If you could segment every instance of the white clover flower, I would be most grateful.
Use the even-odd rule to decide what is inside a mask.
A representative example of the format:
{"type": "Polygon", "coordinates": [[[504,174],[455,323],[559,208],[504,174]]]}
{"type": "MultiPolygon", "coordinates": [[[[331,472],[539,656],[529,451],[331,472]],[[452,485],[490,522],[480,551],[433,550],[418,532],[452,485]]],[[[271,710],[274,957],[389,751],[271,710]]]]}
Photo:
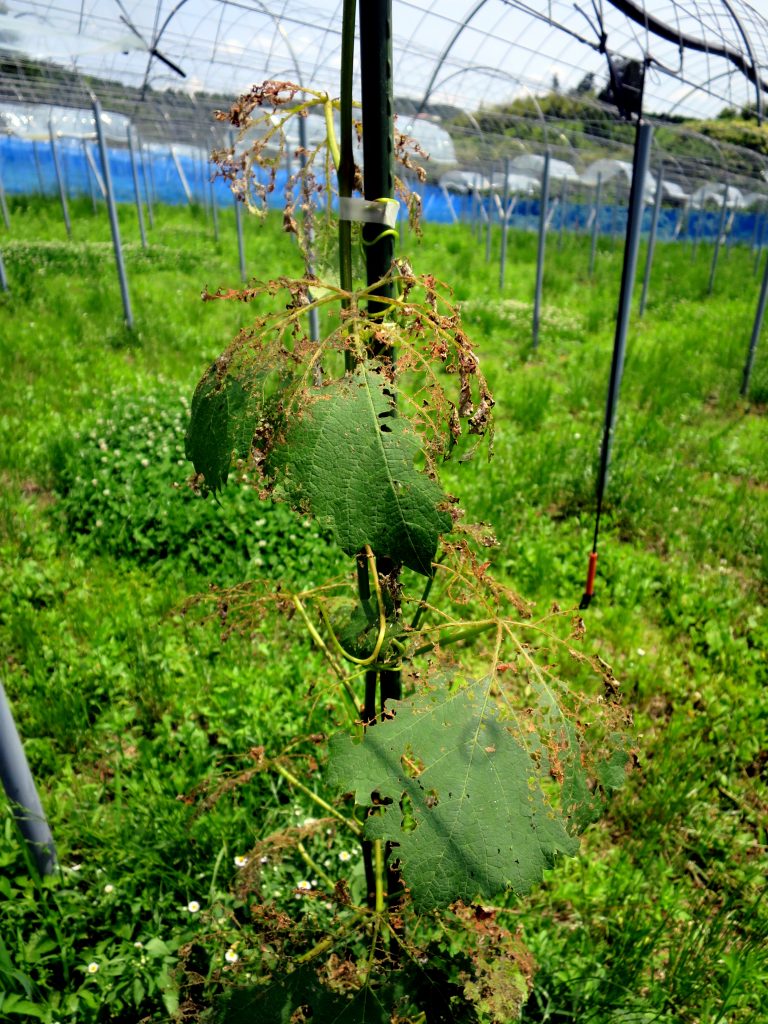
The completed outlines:
{"type": "Polygon", "coordinates": [[[234,865],[238,868],[243,868],[248,864],[249,858],[244,855],[236,855],[234,858],[234,865]]]}
{"type": "Polygon", "coordinates": [[[239,955],[233,948],[229,948],[225,953],[225,960],[229,963],[235,964],[239,959],[239,955]]]}
{"type": "Polygon", "coordinates": [[[105,496],[109,496],[111,492],[109,488],[105,488],[104,490],[103,488],[102,495],[105,496]]]}
{"type": "Polygon", "coordinates": [[[343,862],[348,862],[351,858],[351,854],[345,850],[341,850],[338,855],[339,859],[343,862]]]}
{"type": "Polygon", "coordinates": [[[142,467],[148,467],[150,463],[149,459],[145,457],[141,459],[141,463],[142,467]]]}
{"type": "Polygon", "coordinates": [[[106,894],[110,894],[115,891],[114,890],[114,885],[109,883],[104,886],[104,893],[106,894]]]}
{"type": "Polygon", "coordinates": [[[92,974],[90,975],[96,974],[99,970],[99,965],[97,962],[93,961],[87,965],[87,973],[92,974]]]}
{"type": "Polygon", "coordinates": [[[312,889],[311,883],[307,880],[300,880],[297,884],[296,888],[303,891],[308,891],[312,889]]]}
{"type": "Polygon", "coordinates": [[[103,520],[99,519],[98,518],[95,522],[95,527],[100,529],[103,525],[103,520]]]}
{"type": "Polygon", "coordinates": [[[139,949],[143,949],[143,943],[140,941],[135,941],[133,944],[134,948],[139,949]]]}
{"type": "Polygon", "coordinates": [[[641,657],[645,656],[646,652],[643,648],[639,647],[636,650],[637,655],[641,657]]]}
{"type": "Polygon", "coordinates": [[[190,913],[197,913],[200,909],[200,905],[198,901],[192,900],[186,905],[185,909],[190,913]]]}

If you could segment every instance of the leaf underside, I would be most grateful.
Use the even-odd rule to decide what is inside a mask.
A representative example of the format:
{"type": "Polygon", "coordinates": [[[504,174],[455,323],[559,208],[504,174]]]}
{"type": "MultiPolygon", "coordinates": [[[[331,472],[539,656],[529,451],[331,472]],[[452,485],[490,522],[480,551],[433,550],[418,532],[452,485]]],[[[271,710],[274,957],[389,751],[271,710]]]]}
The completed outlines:
{"type": "Polygon", "coordinates": [[[332,530],[338,545],[351,556],[369,544],[377,557],[385,556],[425,575],[430,575],[440,533],[451,530],[451,515],[440,507],[447,502],[437,483],[413,465],[421,448],[418,436],[409,422],[397,413],[394,397],[381,374],[361,368],[354,374],[305,391],[303,404],[295,416],[289,417],[283,438],[274,446],[267,467],[277,480],[278,490],[295,509],[310,513],[332,530]]]}
{"type": "Polygon", "coordinates": [[[417,910],[432,910],[460,900],[492,899],[508,888],[521,895],[530,889],[560,854],[575,854],[579,842],[568,833],[564,817],[547,802],[541,770],[509,722],[502,721],[489,681],[469,684],[447,696],[431,692],[387,706],[394,715],[369,728],[360,743],[343,734],[332,739],[328,782],[340,792],[353,792],[359,805],[385,804],[366,819],[365,836],[397,844],[394,853],[417,910]]]}
{"type": "Polygon", "coordinates": [[[204,476],[206,487],[214,493],[222,489],[227,480],[233,459],[247,458],[260,413],[259,404],[254,394],[252,374],[245,374],[242,379],[223,371],[217,361],[211,365],[199,383],[192,398],[185,448],[187,458],[193,462],[196,472],[204,476]]]}
{"type": "MultiPolygon", "coordinates": [[[[363,989],[349,995],[330,991],[320,984],[316,972],[309,966],[303,966],[270,984],[246,989],[234,989],[218,1000],[213,1012],[211,1024],[292,1024],[302,1007],[309,1008],[311,1019],[328,1024],[390,1024],[392,1003],[397,999],[395,991],[363,989]]],[[[303,1013],[299,1019],[307,1020],[303,1013]]]]}

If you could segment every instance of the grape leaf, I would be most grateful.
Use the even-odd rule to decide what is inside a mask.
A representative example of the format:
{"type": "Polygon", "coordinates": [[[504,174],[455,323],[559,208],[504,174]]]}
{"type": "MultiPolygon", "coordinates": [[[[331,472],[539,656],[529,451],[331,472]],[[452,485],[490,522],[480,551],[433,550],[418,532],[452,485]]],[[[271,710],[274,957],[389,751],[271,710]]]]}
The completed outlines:
{"type": "Polygon", "coordinates": [[[510,721],[503,721],[488,680],[466,685],[452,693],[427,692],[407,700],[387,704],[392,716],[369,728],[360,742],[342,734],[331,739],[329,783],[340,792],[353,792],[359,805],[385,804],[366,819],[365,837],[390,841],[416,908],[430,911],[458,900],[492,899],[508,888],[521,895],[531,888],[560,853],[575,853],[579,842],[568,833],[565,820],[550,804],[543,789],[555,783],[542,777],[539,758],[533,758],[510,721]]]}
{"type": "Polygon", "coordinates": [[[439,507],[447,502],[437,483],[413,465],[420,448],[418,436],[407,420],[397,414],[393,395],[380,373],[360,368],[354,374],[305,391],[302,407],[288,421],[279,443],[274,444],[267,469],[277,477],[279,490],[295,509],[312,514],[332,530],[338,545],[350,556],[369,544],[377,556],[386,556],[424,575],[432,575],[432,564],[440,534],[452,528],[451,514],[439,507]]]}
{"type": "Polygon", "coordinates": [[[204,476],[206,488],[214,492],[221,490],[226,482],[233,459],[248,457],[261,406],[252,393],[250,374],[246,374],[242,380],[223,369],[217,360],[209,368],[198,384],[191,401],[190,420],[185,440],[186,457],[193,462],[196,472],[204,476]]]}
{"type": "MultiPolygon", "coordinates": [[[[289,1024],[298,1019],[298,1011],[307,1006],[312,1019],[328,1024],[388,1024],[391,1018],[391,1009],[398,996],[393,988],[376,989],[364,988],[348,995],[331,991],[320,984],[317,974],[310,966],[302,966],[267,985],[255,986],[243,989],[233,988],[215,1001],[211,1024],[255,1024],[262,1021],[271,1024],[289,1024]]],[[[299,1019],[307,1020],[303,1013],[299,1019]]]]}

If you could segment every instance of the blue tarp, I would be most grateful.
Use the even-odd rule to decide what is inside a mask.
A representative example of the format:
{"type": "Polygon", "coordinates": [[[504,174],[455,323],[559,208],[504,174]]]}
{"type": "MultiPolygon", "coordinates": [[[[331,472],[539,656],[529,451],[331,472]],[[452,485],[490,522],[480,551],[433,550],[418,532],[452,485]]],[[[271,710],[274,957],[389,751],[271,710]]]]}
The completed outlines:
{"type": "MultiPolygon", "coordinates": [[[[52,150],[49,141],[34,142],[3,135],[0,139],[0,175],[7,194],[58,194],[52,150]]],[[[154,201],[171,205],[187,203],[187,195],[170,149],[164,150],[155,144],[144,150],[143,161],[139,161],[139,178],[143,190],[142,162],[149,180],[148,185],[154,201]]],[[[60,139],[57,148],[68,195],[89,195],[98,188],[86,155],[86,146],[94,165],[100,170],[100,158],[96,143],[60,139]]],[[[693,210],[686,216],[681,209],[664,208],[661,212],[657,234],[661,239],[686,238],[713,239],[717,233],[720,216],[719,211],[693,210]]],[[[435,184],[421,186],[424,220],[441,223],[475,219],[477,199],[470,195],[448,195],[435,184]]],[[[130,152],[126,149],[109,149],[111,175],[117,202],[134,202],[135,198],[130,152]]],[[[177,159],[195,201],[202,202],[215,166],[205,161],[179,152],[177,159]]],[[[592,207],[589,203],[570,203],[554,207],[550,230],[559,231],[564,216],[564,230],[584,232],[590,222],[592,207]]],[[[765,216],[754,212],[740,211],[735,213],[729,234],[732,240],[750,242],[763,232],[765,216]]],[[[516,229],[537,230],[539,213],[539,199],[527,197],[516,203],[509,225],[516,229]]],[[[598,211],[600,234],[623,235],[626,225],[626,208],[607,204],[598,211]]],[[[282,203],[288,171],[282,169],[277,174],[276,187],[269,197],[270,206],[279,207],[282,203]]],[[[218,178],[214,184],[217,203],[223,205],[233,202],[227,183],[218,178]]],[[[484,207],[498,223],[498,209],[494,200],[484,196],[484,207]]],[[[644,230],[649,230],[652,212],[649,207],[645,210],[644,230]]]]}

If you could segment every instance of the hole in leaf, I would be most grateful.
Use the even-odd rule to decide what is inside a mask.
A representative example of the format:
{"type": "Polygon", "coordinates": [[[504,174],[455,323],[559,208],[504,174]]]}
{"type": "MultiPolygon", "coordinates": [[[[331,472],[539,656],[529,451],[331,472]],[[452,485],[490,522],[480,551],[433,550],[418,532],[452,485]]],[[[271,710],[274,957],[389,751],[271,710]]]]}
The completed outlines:
{"type": "Polygon", "coordinates": [[[415,830],[417,826],[417,822],[413,812],[413,807],[411,799],[407,794],[403,794],[401,798],[400,804],[402,815],[400,828],[404,832],[411,832],[415,830]]]}
{"type": "Polygon", "coordinates": [[[416,779],[423,772],[425,767],[424,762],[420,760],[409,744],[406,747],[400,759],[401,766],[405,775],[412,779],[416,779]]]}
{"type": "Polygon", "coordinates": [[[380,427],[381,432],[392,432],[391,428],[387,425],[385,424],[381,424],[380,427]]]}

